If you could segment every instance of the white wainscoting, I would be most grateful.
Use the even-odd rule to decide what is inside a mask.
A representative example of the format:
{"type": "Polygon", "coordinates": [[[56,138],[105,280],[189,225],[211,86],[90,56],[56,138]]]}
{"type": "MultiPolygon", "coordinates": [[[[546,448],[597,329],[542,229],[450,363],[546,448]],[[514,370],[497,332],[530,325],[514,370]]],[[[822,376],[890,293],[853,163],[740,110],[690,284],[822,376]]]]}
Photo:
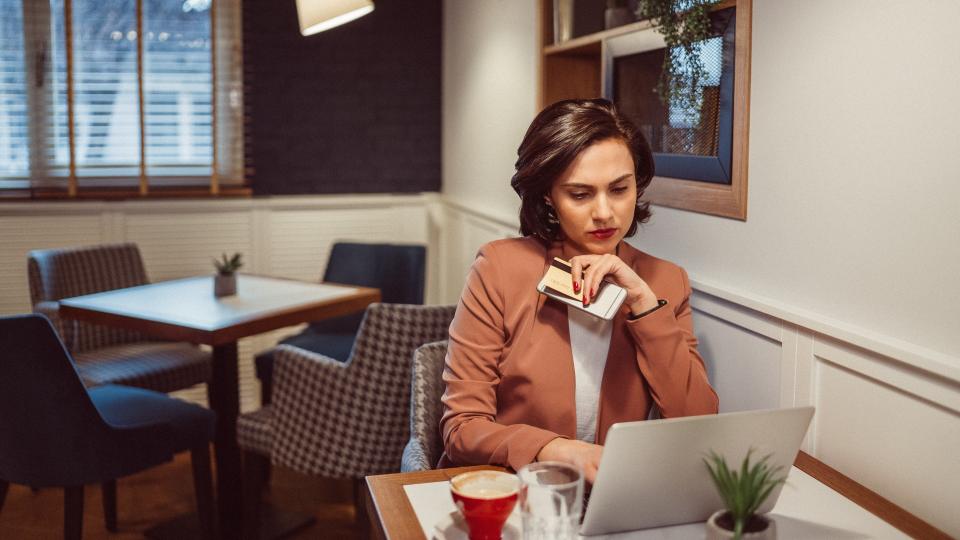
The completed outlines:
{"type": "MultiPolygon", "coordinates": [[[[430,244],[432,207],[438,205],[436,194],[404,195],[287,197],[226,200],[18,203],[0,203],[0,314],[31,312],[25,260],[29,250],[114,242],[135,242],[139,245],[151,282],[212,273],[211,258],[223,252],[242,252],[246,261],[243,271],[313,281],[321,278],[330,248],[336,240],[374,241],[430,244]]],[[[241,411],[259,408],[259,385],[253,373],[253,355],[274,345],[280,338],[298,331],[297,326],[243,339],[239,341],[241,411]]],[[[181,397],[202,403],[207,402],[203,386],[176,393],[181,397]]],[[[434,269],[428,272],[427,303],[432,302],[438,295],[434,269]]],[[[437,267],[435,249],[427,250],[431,270],[437,267]]]]}
{"type": "MultiPolygon", "coordinates": [[[[813,405],[818,409],[802,449],[951,535],[960,538],[960,495],[956,494],[960,476],[960,360],[817,315],[801,311],[691,276],[695,329],[711,380],[718,392],[722,411],[813,405]]],[[[447,264],[441,279],[444,302],[455,302],[463,285],[463,279],[478,247],[488,240],[517,235],[517,219],[489,216],[467,205],[445,201],[443,213],[447,224],[442,229],[442,253],[447,264]]]]}

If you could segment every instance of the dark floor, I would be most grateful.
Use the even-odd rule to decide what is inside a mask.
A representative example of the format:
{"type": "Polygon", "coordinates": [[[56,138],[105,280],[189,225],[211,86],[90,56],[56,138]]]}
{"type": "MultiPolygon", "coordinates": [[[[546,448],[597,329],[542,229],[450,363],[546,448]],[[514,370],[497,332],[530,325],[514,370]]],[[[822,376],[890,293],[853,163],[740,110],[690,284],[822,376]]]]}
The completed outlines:
{"type": "MultiPolygon", "coordinates": [[[[143,538],[143,531],[154,525],[195,509],[189,453],[183,453],[172,462],[120,480],[118,484],[118,533],[108,533],[104,526],[99,486],[86,486],[84,505],[84,540],[130,540],[143,538]]],[[[279,507],[303,513],[311,513],[317,517],[317,525],[291,538],[300,539],[361,539],[361,533],[354,520],[352,482],[305,477],[282,469],[275,469],[270,489],[264,499],[279,507]]],[[[63,539],[63,491],[56,489],[44,489],[34,492],[23,486],[11,485],[6,501],[0,513],[0,540],[63,539]]]]}

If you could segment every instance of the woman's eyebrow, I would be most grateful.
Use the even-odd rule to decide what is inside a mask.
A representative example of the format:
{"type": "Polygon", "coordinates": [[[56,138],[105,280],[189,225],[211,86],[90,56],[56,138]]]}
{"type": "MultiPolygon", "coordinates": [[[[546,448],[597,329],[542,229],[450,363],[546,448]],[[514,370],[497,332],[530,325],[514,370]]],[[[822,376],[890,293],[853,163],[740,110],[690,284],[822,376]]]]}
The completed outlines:
{"type": "MultiPolygon", "coordinates": [[[[575,182],[566,182],[562,184],[561,183],[561,187],[578,188],[592,189],[595,187],[591,184],[587,184],[575,182]]],[[[607,185],[612,185],[622,181],[631,177],[634,173],[626,173],[609,182],[607,185]]]]}

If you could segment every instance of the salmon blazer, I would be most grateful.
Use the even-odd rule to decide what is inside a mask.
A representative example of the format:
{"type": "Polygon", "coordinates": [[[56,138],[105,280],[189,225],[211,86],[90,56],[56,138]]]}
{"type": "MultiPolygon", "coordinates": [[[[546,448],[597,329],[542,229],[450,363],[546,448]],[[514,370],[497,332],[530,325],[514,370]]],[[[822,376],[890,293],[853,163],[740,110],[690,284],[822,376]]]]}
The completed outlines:
{"type": "MultiPolygon", "coordinates": [[[[470,271],[450,329],[450,338],[443,377],[446,387],[442,400],[444,409],[440,427],[445,449],[439,466],[494,464],[516,469],[533,461],[543,446],[556,437],[576,438],[575,382],[566,305],[538,293],[535,288],[554,256],[562,256],[563,247],[559,242],[548,249],[530,237],[495,241],[482,246],[470,271]]],[[[667,305],[631,322],[625,305],[614,319],[610,347],[601,383],[596,439],[602,445],[608,428],[616,422],[646,420],[654,405],[664,418],[717,413],[718,398],[709,384],[693,331],[689,298],[691,291],[686,272],[678,265],[650,256],[621,241],[617,252],[667,305]]]]}

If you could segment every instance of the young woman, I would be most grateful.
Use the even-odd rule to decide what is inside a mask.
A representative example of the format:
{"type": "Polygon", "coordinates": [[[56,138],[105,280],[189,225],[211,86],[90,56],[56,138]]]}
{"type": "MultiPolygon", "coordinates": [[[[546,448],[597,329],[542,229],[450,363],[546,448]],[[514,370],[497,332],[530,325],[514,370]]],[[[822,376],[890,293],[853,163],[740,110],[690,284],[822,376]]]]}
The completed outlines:
{"type": "Polygon", "coordinates": [[[650,215],[648,204],[639,200],[653,177],[653,160],[647,141],[606,99],[561,101],[548,107],[535,118],[520,145],[512,185],[521,198],[521,238],[494,241],[481,248],[469,274],[451,329],[445,373],[444,413],[440,424],[445,448],[440,465],[496,464],[516,469],[533,461],[555,460],[579,465],[591,484],[599,465],[605,433],[612,423],[647,419],[652,412],[667,417],[717,413],[718,399],[708,381],[692,328],[689,279],[682,268],[637,250],[625,242],[650,215]],[[588,305],[602,279],[621,285],[628,295],[614,320],[606,321],[539,294],[535,288],[555,256],[572,262],[572,286],[588,305]]]}

